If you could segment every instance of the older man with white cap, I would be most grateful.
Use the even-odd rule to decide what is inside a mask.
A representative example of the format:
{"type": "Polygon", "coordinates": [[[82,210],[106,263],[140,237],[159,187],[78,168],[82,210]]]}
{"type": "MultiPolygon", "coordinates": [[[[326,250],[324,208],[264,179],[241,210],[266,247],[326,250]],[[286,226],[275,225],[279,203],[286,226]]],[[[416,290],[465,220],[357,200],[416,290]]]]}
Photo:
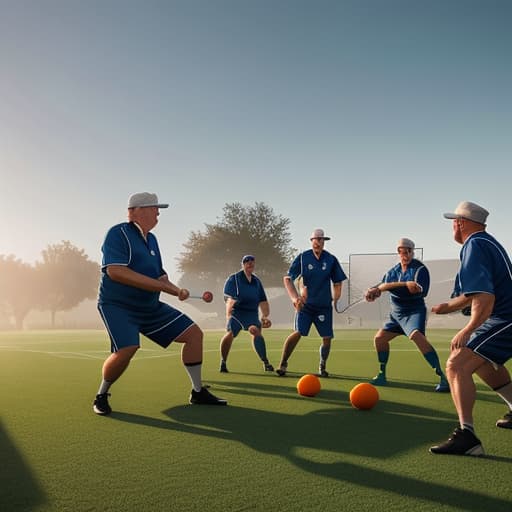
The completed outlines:
{"type": "Polygon", "coordinates": [[[441,367],[440,361],[436,351],[426,338],[426,311],[425,298],[428,294],[430,283],[430,276],[427,267],[420,261],[414,258],[415,243],[407,238],[401,238],[396,245],[400,261],[385,274],[380,284],[369,289],[366,294],[366,300],[371,302],[380,296],[382,292],[388,291],[390,295],[391,311],[388,320],[382,328],[378,330],[374,338],[374,344],[380,366],[379,374],[371,381],[374,385],[383,386],[387,385],[386,369],[389,358],[391,340],[403,334],[413,341],[428,363],[434,369],[440,380],[434,389],[438,392],[449,392],[449,386],[441,367]]]}
{"type": "Polygon", "coordinates": [[[510,373],[504,365],[512,356],[512,263],[504,247],[486,229],[488,211],[476,203],[465,201],[459,204],[453,213],[445,213],[444,217],[452,220],[454,240],[462,245],[456,287],[460,294],[449,301],[432,307],[432,311],[437,314],[450,313],[471,306],[471,315],[467,324],[453,337],[446,371],[454,404],[458,415],[459,424],[446,442],[430,448],[430,452],[435,454],[480,455],[484,453],[481,441],[476,437],[473,419],[473,410],[476,399],[476,389],[473,378],[474,373],[499,395],[510,409],[495,425],[501,428],[512,429],[512,385],[510,373]]]}
{"type": "Polygon", "coordinates": [[[226,401],[213,395],[202,385],[201,372],[203,349],[203,332],[189,317],[173,307],[159,300],[160,293],[164,292],[177,297],[182,301],[189,297],[189,292],[172,283],[162,265],[162,260],[157,239],[151,231],[158,223],[159,209],[168,207],[168,203],[160,203],[156,194],[143,192],[132,195],[128,202],[128,221],[116,225],[108,230],[102,247],[103,257],[98,303],[98,309],[107,329],[110,339],[111,353],[103,365],[101,384],[93,404],[94,413],[101,415],[110,414],[112,410],[109,403],[110,387],[123,374],[140,345],[140,333],[165,349],[174,341],[182,344],[182,362],[193,384],[189,402],[196,404],[226,405],[226,401]]]}
{"type": "Polygon", "coordinates": [[[284,343],[282,355],[279,367],[276,371],[279,376],[284,376],[287,370],[288,360],[296,346],[302,336],[308,336],[312,323],[316,328],[318,333],[322,338],[320,349],[319,375],[327,378],[326,363],[331,349],[331,341],[334,336],[333,329],[333,303],[337,302],[341,296],[342,288],[342,282],[346,280],[346,276],[337,258],[324,249],[324,243],[331,238],[326,236],[323,229],[317,228],[311,233],[310,240],[312,248],[299,254],[292,263],[284,280],[285,287],[296,311],[295,316],[295,329],[287,338],[284,343]],[[303,286],[300,295],[294,282],[301,277],[303,286]]]}

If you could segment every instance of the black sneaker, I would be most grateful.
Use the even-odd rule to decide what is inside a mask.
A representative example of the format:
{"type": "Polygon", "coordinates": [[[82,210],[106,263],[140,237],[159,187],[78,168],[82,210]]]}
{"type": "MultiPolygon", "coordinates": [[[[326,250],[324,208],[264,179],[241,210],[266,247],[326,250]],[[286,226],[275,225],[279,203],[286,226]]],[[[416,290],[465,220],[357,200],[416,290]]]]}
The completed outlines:
{"type": "Polygon", "coordinates": [[[469,430],[457,427],[446,442],[436,446],[431,447],[429,451],[434,454],[470,455],[475,456],[479,456],[484,455],[484,450],[480,440],[476,437],[474,433],[469,430]]]}
{"type": "Polygon", "coordinates": [[[110,393],[105,393],[101,394],[97,394],[95,399],[93,403],[93,410],[96,414],[101,415],[106,415],[111,414],[112,410],[108,402],[108,398],[110,395],[110,393]]]}
{"type": "Polygon", "coordinates": [[[319,369],[319,373],[318,374],[320,377],[327,378],[329,377],[329,373],[326,371],[325,367],[326,366],[320,365],[319,369]]]}
{"type": "Polygon", "coordinates": [[[496,425],[496,426],[501,428],[512,429],[512,410],[508,412],[507,412],[502,419],[497,420],[496,425]]]}
{"type": "Polygon", "coordinates": [[[265,362],[264,363],[264,371],[267,372],[272,372],[274,371],[274,367],[267,361],[265,362]]]}
{"type": "Polygon", "coordinates": [[[220,372],[223,373],[229,373],[228,371],[226,362],[222,361],[220,367],[220,372]]]}
{"type": "Polygon", "coordinates": [[[191,404],[221,405],[227,405],[227,400],[219,398],[214,395],[208,391],[207,387],[202,387],[200,391],[198,392],[192,389],[189,400],[191,404]]]}
{"type": "Polygon", "coordinates": [[[287,363],[281,363],[279,368],[276,371],[277,375],[281,377],[285,376],[287,371],[287,363]]]}

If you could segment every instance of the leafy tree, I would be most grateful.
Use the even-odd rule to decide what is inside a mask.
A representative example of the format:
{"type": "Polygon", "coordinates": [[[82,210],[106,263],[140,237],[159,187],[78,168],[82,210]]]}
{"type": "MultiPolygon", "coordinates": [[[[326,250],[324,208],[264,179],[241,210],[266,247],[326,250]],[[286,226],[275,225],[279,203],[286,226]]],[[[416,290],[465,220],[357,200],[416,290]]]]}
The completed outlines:
{"type": "Polygon", "coordinates": [[[205,232],[192,232],[184,245],[185,249],[177,259],[179,271],[183,274],[179,283],[192,290],[210,289],[217,294],[222,294],[223,285],[228,275],[240,269],[240,262],[243,254],[254,254],[257,260],[256,273],[262,280],[266,288],[282,285],[282,279],[287,269],[295,249],[290,246],[291,238],[289,230],[290,220],[274,213],[273,208],[258,201],[252,206],[246,206],[237,202],[224,205],[223,216],[217,224],[205,224],[205,232]]]}
{"type": "Polygon", "coordinates": [[[0,310],[3,316],[7,318],[14,317],[15,323],[17,329],[22,329],[24,320],[31,309],[35,309],[38,295],[33,292],[36,285],[34,268],[11,255],[5,256],[0,254],[0,310]]]}
{"type": "Polygon", "coordinates": [[[55,316],[58,311],[66,311],[72,309],[86,299],[92,299],[97,295],[97,291],[100,272],[100,266],[95,262],[89,260],[83,249],[78,249],[68,241],[62,241],[62,243],[48,246],[42,253],[43,261],[36,263],[36,269],[40,291],[39,309],[51,311],[51,325],[55,328],[55,316]]]}

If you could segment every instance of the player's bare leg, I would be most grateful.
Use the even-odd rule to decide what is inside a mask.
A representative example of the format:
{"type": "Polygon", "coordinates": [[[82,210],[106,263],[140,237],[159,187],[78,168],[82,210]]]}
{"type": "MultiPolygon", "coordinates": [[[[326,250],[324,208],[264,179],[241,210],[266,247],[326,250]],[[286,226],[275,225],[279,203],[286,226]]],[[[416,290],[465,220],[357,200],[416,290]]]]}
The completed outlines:
{"type": "Polygon", "coordinates": [[[301,337],[300,332],[295,331],[289,335],[285,341],[283,346],[283,350],[279,367],[275,372],[280,376],[284,376],[286,373],[288,359],[289,359],[301,337]]]}
{"type": "Polygon", "coordinates": [[[110,395],[108,391],[113,383],[123,374],[139,347],[140,346],[129,346],[112,353],[104,362],[102,370],[102,381],[99,389],[93,404],[93,409],[96,414],[102,415],[106,415],[110,414],[112,410],[107,399],[110,395]]]}
{"type": "Polygon", "coordinates": [[[234,338],[232,331],[228,331],[221,340],[220,345],[221,360],[220,367],[220,372],[224,373],[228,373],[227,364],[227,360],[234,338]]]}
{"type": "Polygon", "coordinates": [[[175,341],[183,344],[181,354],[183,364],[188,374],[192,384],[192,389],[190,397],[190,403],[195,404],[226,405],[227,401],[217,397],[209,392],[207,388],[203,386],[201,373],[202,371],[203,345],[203,331],[194,323],[180,335],[175,341]]]}

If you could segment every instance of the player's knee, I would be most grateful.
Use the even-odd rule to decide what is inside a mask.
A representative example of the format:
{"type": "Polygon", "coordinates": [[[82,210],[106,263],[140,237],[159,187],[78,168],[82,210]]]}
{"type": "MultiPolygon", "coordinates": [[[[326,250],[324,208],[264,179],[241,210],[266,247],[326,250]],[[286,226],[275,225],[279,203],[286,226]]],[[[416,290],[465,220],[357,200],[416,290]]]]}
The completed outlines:
{"type": "Polygon", "coordinates": [[[248,329],[249,333],[253,336],[257,336],[260,334],[260,330],[254,325],[250,325],[248,329]]]}
{"type": "Polygon", "coordinates": [[[382,334],[381,333],[377,333],[374,338],[374,344],[376,348],[379,348],[383,346],[387,346],[388,341],[386,337],[382,334]]]}
{"type": "Polygon", "coordinates": [[[137,345],[133,345],[135,346],[130,346],[122,348],[116,352],[114,354],[114,358],[119,360],[128,361],[132,358],[140,347],[137,345]]]}
{"type": "Polygon", "coordinates": [[[177,341],[186,343],[191,345],[202,344],[203,340],[203,332],[195,323],[185,331],[180,337],[175,340],[177,341]]]}
{"type": "Polygon", "coordinates": [[[450,356],[446,363],[446,374],[449,379],[453,378],[458,375],[465,373],[473,373],[467,371],[463,360],[459,357],[450,356]]]}

